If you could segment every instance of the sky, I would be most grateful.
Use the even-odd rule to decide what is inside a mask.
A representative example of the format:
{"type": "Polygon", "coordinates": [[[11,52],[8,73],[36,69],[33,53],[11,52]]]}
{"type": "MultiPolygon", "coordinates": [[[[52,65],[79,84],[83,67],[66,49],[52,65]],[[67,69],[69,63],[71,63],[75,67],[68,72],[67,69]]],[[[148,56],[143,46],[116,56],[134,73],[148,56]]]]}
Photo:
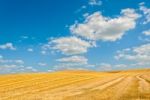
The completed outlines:
{"type": "Polygon", "coordinates": [[[61,70],[70,70],[74,69],[83,70],[83,69],[90,70],[102,71],[117,70],[134,69],[141,68],[150,68],[150,0],[124,0],[126,1],[118,0],[0,0],[0,74],[16,73],[33,72],[51,72],[61,70]]]}

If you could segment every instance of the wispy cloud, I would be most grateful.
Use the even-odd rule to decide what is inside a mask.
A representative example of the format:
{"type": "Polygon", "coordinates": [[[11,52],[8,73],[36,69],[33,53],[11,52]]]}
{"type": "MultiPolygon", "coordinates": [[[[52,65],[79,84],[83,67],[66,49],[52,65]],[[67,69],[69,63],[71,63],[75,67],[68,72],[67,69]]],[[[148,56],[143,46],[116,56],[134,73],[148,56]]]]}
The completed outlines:
{"type": "Polygon", "coordinates": [[[16,49],[13,45],[12,43],[8,43],[0,45],[0,49],[4,49],[3,50],[7,49],[12,50],[16,50],[16,49]]]}
{"type": "Polygon", "coordinates": [[[35,51],[31,48],[28,48],[27,50],[28,52],[32,52],[35,51]]]}
{"type": "Polygon", "coordinates": [[[47,66],[47,64],[42,62],[39,62],[38,65],[41,66],[47,66]]]}
{"type": "Polygon", "coordinates": [[[143,12],[145,20],[143,23],[144,24],[146,24],[150,22],[150,8],[148,8],[145,6],[143,5],[146,3],[143,2],[141,3],[140,4],[140,10],[143,12]]]}
{"type": "Polygon", "coordinates": [[[143,34],[147,36],[150,36],[150,28],[149,30],[143,31],[143,34]]]}
{"type": "Polygon", "coordinates": [[[148,44],[145,44],[135,47],[124,49],[120,51],[118,51],[116,56],[115,57],[116,59],[121,60],[125,60],[138,65],[142,65],[143,67],[148,65],[149,67],[150,61],[150,43],[146,43],[148,44]]]}
{"type": "Polygon", "coordinates": [[[102,5],[102,1],[100,0],[89,0],[88,4],[92,6],[98,6],[102,5]]]}
{"type": "Polygon", "coordinates": [[[58,59],[57,60],[57,61],[65,63],[74,63],[87,64],[88,59],[83,56],[73,56],[69,57],[66,57],[58,59]]]}

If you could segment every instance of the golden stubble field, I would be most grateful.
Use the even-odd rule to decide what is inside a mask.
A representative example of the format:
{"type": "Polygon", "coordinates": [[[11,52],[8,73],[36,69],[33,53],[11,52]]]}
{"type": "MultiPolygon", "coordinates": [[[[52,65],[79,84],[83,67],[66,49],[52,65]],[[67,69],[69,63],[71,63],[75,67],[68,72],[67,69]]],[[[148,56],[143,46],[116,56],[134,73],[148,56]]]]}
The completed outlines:
{"type": "Polygon", "coordinates": [[[119,71],[105,72],[83,71],[62,71],[51,73],[44,73],[24,74],[4,75],[0,75],[0,100],[150,100],[150,69],[145,69],[141,70],[137,70],[119,71]]]}

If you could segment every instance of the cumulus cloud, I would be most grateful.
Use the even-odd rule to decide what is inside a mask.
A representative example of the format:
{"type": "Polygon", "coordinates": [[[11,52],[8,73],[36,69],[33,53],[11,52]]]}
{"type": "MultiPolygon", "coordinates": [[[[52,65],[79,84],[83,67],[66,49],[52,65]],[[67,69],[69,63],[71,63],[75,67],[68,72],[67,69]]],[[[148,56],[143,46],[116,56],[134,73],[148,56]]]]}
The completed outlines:
{"type": "Polygon", "coordinates": [[[147,36],[150,36],[150,28],[149,30],[143,31],[143,34],[147,36]]]}
{"type": "Polygon", "coordinates": [[[63,53],[61,54],[70,55],[82,54],[87,52],[88,48],[96,46],[94,42],[88,42],[79,38],[78,38],[74,36],[70,37],[63,37],[51,40],[49,43],[42,46],[43,51],[45,51],[49,49],[50,49],[63,53]]]}
{"type": "Polygon", "coordinates": [[[144,4],[145,3],[140,3],[140,9],[143,13],[145,18],[145,22],[144,20],[143,24],[146,24],[150,22],[150,8],[145,7],[144,4]]]}
{"type": "Polygon", "coordinates": [[[88,4],[92,6],[98,6],[102,5],[102,1],[100,0],[89,0],[88,4]]]}
{"type": "Polygon", "coordinates": [[[8,43],[0,45],[0,49],[7,49],[12,50],[16,50],[16,49],[13,45],[12,43],[8,43]]]}
{"type": "Polygon", "coordinates": [[[119,17],[113,18],[106,17],[101,14],[101,12],[95,12],[94,14],[87,16],[84,22],[82,23],[76,23],[70,27],[71,32],[76,35],[81,36],[87,39],[94,40],[112,41],[116,41],[117,39],[121,39],[125,32],[130,30],[134,28],[135,28],[136,24],[136,20],[140,17],[140,15],[136,13],[134,9],[128,9],[130,8],[121,10],[121,15],[119,17]]]}
{"type": "Polygon", "coordinates": [[[65,63],[76,63],[83,64],[87,64],[88,60],[88,59],[83,56],[73,56],[69,57],[66,57],[58,59],[57,60],[57,61],[65,63]]]}
{"type": "Polygon", "coordinates": [[[126,60],[136,64],[146,66],[146,65],[150,65],[150,43],[146,43],[148,44],[144,44],[140,46],[126,49],[119,51],[118,51],[116,56],[115,57],[116,59],[121,60],[126,60]]]}

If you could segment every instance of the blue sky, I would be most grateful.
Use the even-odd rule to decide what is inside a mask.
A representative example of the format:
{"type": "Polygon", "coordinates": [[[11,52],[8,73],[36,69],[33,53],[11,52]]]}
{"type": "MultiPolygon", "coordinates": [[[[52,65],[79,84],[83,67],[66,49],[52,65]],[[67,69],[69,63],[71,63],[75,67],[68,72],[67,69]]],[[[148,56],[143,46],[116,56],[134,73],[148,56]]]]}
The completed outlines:
{"type": "Polygon", "coordinates": [[[52,0],[2,0],[0,2],[0,73],[9,73],[32,72],[49,72],[58,70],[71,69],[80,69],[101,70],[99,71],[108,70],[114,70],[140,68],[149,68],[150,62],[150,0],[127,0],[125,1],[117,0],[52,0]]]}

